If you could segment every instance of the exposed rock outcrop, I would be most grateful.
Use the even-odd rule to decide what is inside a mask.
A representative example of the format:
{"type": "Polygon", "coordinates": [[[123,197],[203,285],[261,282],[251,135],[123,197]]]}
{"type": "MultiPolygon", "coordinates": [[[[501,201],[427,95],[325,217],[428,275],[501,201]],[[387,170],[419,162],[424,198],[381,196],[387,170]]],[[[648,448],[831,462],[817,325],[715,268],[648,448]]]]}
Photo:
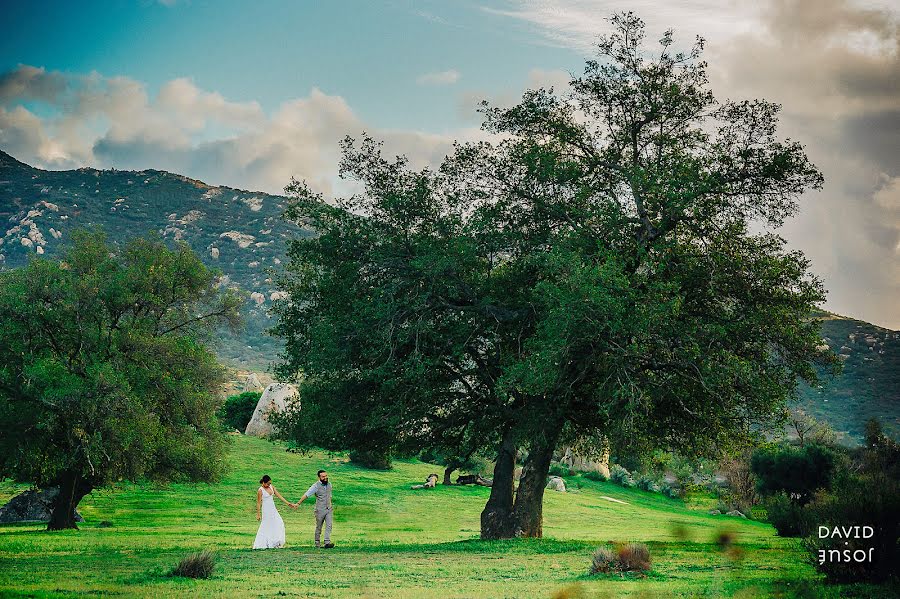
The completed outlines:
{"type": "Polygon", "coordinates": [[[279,413],[285,411],[288,403],[295,401],[297,396],[297,391],[294,386],[286,383],[272,383],[264,391],[245,430],[246,435],[261,437],[269,437],[273,431],[273,427],[268,417],[273,413],[279,413]]]}
{"type": "MultiPolygon", "coordinates": [[[[49,521],[51,515],[50,510],[51,503],[59,493],[59,489],[54,487],[42,490],[28,490],[14,497],[6,504],[0,508],[0,523],[10,523],[36,521],[49,521]]],[[[75,516],[77,522],[84,522],[83,517],[76,511],[75,516]]]]}

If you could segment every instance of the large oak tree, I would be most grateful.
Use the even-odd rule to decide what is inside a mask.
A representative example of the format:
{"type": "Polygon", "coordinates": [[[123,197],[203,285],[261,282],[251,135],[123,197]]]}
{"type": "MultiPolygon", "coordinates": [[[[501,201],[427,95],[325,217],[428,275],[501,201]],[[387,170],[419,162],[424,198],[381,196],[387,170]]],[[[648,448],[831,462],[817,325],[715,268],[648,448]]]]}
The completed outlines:
{"type": "Polygon", "coordinates": [[[495,142],[458,145],[438,170],[411,171],[405,159],[386,160],[374,140],[345,141],[341,174],[358,182],[360,192],[331,204],[300,182],[291,184],[288,216],[313,226],[317,236],[292,242],[283,284],[292,298],[280,305],[277,332],[287,340],[281,374],[300,375],[303,410],[282,426],[284,434],[305,445],[399,451],[435,447],[496,452],[494,483],[481,520],[483,538],[542,535],[542,498],[552,454],[562,436],[603,436],[620,451],[662,447],[703,454],[777,422],[799,379],[814,380],[814,364],[831,359],[818,351],[818,324],[808,316],[825,294],[804,257],[773,232],[797,209],[798,196],[823,184],[799,143],[776,136],[778,106],[764,101],[717,101],[708,88],[701,38],[688,54],[672,52],[672,32],[664,34],[655,59],[645,53],[643,21],[627,12],[611,19],[616,31],[598,42],[598,56],[562,95],[546,89],[529,91],[514,108],[484,108],[486,130],[497,134],[495,142]],[[514,479],[516,455],[527,453],[517,490],[514,479]]]}
{"type": "Polygon", "coordinates": [[[217,418],[218,392],[224,373],[204,342],[215,325],[237,322],[241,298],[217,284],[218,279],[184,243],[172,250],[157,239],[137,239],[120,247],[111,246],[100,231],[76,232],[71,246],[58,260],[36,257],[25,267],[0,273],[0,473],[41,487],[58,486],[60,490],[52,506],[48,529],[76,528],[74,511],[81,499],[93,489],[119,481],[140,479],[205,481],[216,480],[223,468],[227,438],[217,418]]]}

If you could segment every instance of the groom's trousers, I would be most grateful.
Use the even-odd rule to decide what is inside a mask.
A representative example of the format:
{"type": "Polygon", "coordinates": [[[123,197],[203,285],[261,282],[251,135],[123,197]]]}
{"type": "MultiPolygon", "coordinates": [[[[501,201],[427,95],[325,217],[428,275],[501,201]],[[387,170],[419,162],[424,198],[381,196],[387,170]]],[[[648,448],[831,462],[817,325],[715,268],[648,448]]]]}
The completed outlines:
{"type": "Polygon", "coordinates": [[[324,543],[329,544],[333,521],[333,508],[327,508],[324,510],[315,510],[314,512],[316,525],[315,530],[315,545],[320,546],[320,538],[322,530],[324,524],[325,531],[324,536],[324,543]]]}

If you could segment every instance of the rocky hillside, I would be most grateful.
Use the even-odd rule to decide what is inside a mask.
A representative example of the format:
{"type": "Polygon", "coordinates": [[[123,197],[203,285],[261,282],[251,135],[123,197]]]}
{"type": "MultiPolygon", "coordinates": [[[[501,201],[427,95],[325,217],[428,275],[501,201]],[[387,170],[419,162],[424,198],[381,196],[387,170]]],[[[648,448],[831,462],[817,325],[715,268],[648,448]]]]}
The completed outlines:
{"type": "Polygon", "coordinates": [[[853,441],[862,441],[866,421],[874,417],[879,419],[887,432],[895,438],[900,438],[900,332],[887,329],[865,322],[833,314],[827,314],[823,317],[822,338],[840,358],[843,364],[843,373],[833,378],[825,376],[819,388],[802,387],[800,404],[805,411],[826,422],[853,441]]]}
{"type": "Polygon", "coordinates": [[[55,254],[76,228],[102,225],[111,240],[117,241],[154,231],[167,240],[184,240],[212,267],[221,270],[231,283],[247,291],[251,298],[246,316],[246,329],[237,335],[224,335],[217,348],[223,358],[235,364],[262,368],[278,354],[277,342],[263,334],[270,323],[266,309],[280,296],[273,284],[272,275],[284,258],[287,237],[310,234],[281,219],[285,198],[278,196],[210,185],[175,174],[157,170],[131,171],[101,170],[86,168],[68,171],[49,171],[33,168],[0,151],[0,268],[10,268],[24,265],[30,256],[55,254]]]}

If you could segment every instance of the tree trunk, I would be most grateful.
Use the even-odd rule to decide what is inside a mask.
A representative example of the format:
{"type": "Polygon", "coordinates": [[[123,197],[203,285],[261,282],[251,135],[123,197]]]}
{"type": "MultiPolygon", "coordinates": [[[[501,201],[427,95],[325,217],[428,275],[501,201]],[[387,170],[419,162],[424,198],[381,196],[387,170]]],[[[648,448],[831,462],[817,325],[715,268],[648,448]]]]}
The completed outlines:
{"type": "Polygon", "coordinates": [[[64,473],[59,480],[59,493],[54,500],[51,509],[51,514],[47,530],[77,529],[75,514],[77,506],[83,497],[92,491],[92,485],[79,475],[72,473],[64,473]]]}
{"type": "Polygon", "coordinates": [[[516,447],[512,431],[506,431],[496,461],[490,497],[481,515],[481,539],[497,539],[510,538],[514,535],[513,502],[513,493],[516,447]]]}
{"type": "Polygon", "coordinates": [[[443,485],[452,485],[451,476],[452,472],[456,470],[455,464],[449,464],[445,469],[444,474],[443,485]]]}
{"type": "Polygon", "coordinates": [[[559,435],[559,427],[545,433],[545,437],[532,445],[523,469],[515,499],[513,518],[515,522],[514,533],[516,537],[542,537],[542,518],[543,496],[547,482],[549,469],[553,454],[559,435]]]}

